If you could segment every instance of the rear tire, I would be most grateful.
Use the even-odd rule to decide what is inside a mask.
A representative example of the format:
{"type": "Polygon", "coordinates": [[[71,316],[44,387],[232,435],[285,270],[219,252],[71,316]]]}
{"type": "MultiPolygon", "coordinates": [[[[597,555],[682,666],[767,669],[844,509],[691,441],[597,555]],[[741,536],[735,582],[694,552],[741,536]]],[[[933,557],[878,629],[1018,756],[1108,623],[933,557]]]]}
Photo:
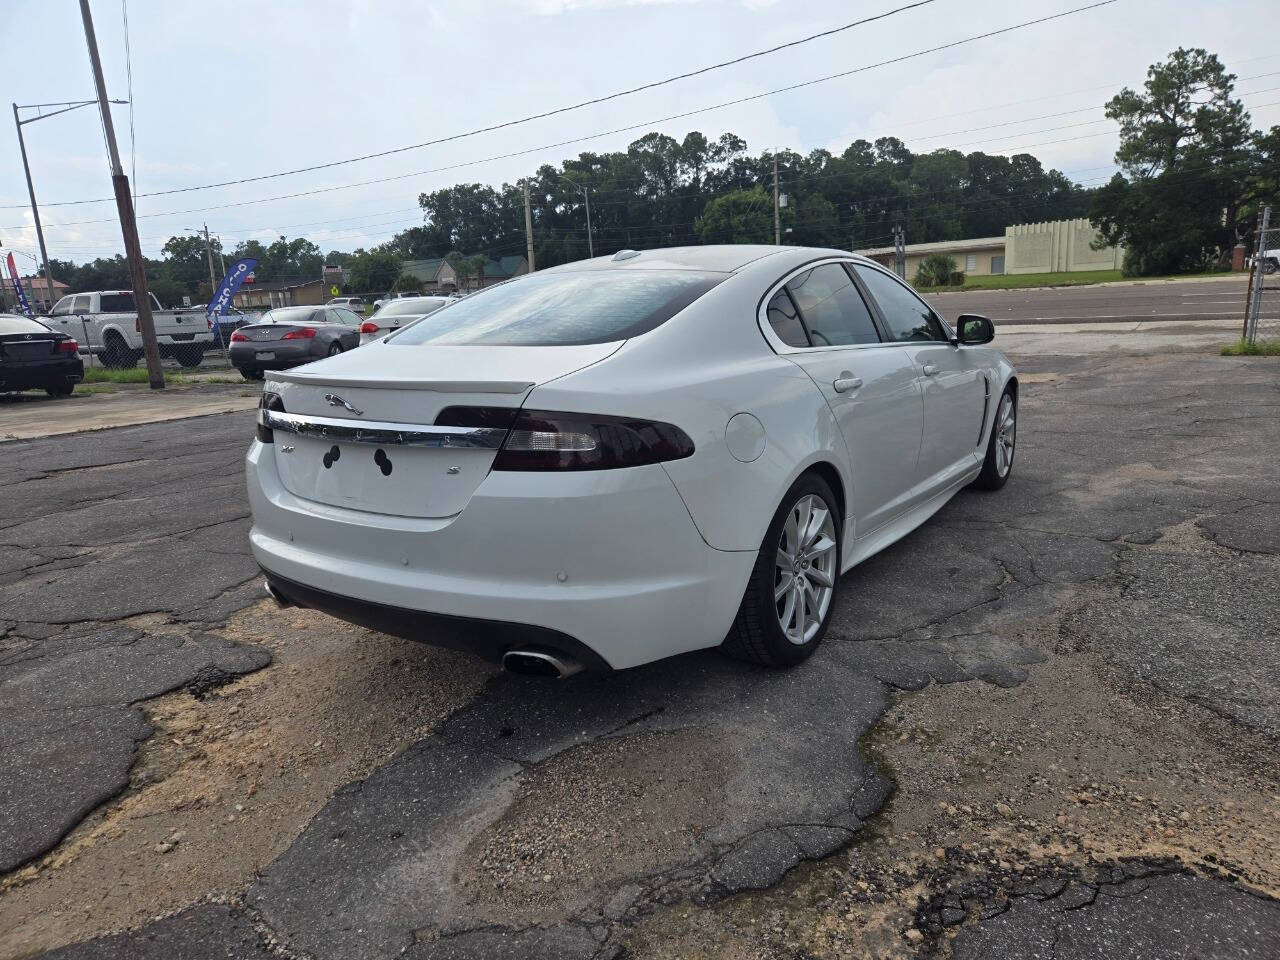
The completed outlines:
{"type": "Polygon", "coordinates": [[[260,370],[255,370],[241,369],[240,372],[244,379],[250,381],[260,381],[264,379],[264,373],[260,370]]]}
{"type": "Polygon", "coordinates": [[[1270,258],[1263,262],[1263,271],[1264,275],[1274,275],[1280,268],[1280,262],[1273,258],[1270,258]]]}
{"type": "Polygon", "coordinates": [[[112,333],[107,336],[102,357],[104,364],[108,367],[116,369],[127,369],[136,366],[139,353],[130,349],[120,334],[112,333]]]}
{"type": "Polygon", "coordinates": [[[343,353],[343,348],[340,342],[335,342],[328,348],[327,356],[331,357],[343,353]]]}
{"type": "Polygon", "coordinates": [[[812,472],[801,476],[788,491],[767,530],[732,627],[721,648],[731,656],[774,668],[792,667],[806,660],[823,640],[834,608],[841,564],[843,521],[828,483],[812,472]],[[785,554],[799,562],[786,570],[780,562],[785,554]],[[804,604],[804,622],[795,617],[796,604],[804,604]],[[812,509],[805,520],[805,504],[812,509]],[[784,628],[785,621],[796,629],[784,628]]]}
{"type": "Polygon", "coordinates": [[[47,386],[44,391],[51,397],[63,397],[71,395],[73,392],[75,384],[71,381],[64,381],[64,383],[47,386]]]}
{"type": "Polygon", "coordinates": [[[997,408],[982,469],[972,485],[979,490],[993,491],[1002,489],[1011,474],[1016,447],[1017,394],[1012,388],[1007,387],[1002,395],[997,408]]]}
{"type": "Polygon", "coordinates": [[[183,347],[176,350],[173,355],[184,368],[194,368],[200,365],[204,356],[204,352],[202,348],[198,347],[183,347]]]}

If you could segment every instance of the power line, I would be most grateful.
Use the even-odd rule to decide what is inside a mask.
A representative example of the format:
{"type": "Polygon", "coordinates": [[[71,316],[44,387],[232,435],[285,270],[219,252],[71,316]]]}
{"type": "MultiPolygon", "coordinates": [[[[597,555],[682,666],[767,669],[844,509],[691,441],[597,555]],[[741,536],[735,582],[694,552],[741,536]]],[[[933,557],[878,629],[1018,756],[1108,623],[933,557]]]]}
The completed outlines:
{"type": "MultiPolygon", "coordinates": [[[[322,170],[430,147],[547,118],[603,103],[736,65],[893,16],[935,2],[935,0],[917,0],[885,12],[765,49],[613,93],[504,122],[497,123],[441,138],[367,154],[351,158],[240,179],[152,192],[140,196],[151,197],[238,185],[322,170]]],[[[88,203],[110,202],[112,198],[94,200],[69,201],[45,204],[46,207],[88,203]]],[[[1093,5],[1100,6],[1117,0],[1104,0],[1093,5]]]]}

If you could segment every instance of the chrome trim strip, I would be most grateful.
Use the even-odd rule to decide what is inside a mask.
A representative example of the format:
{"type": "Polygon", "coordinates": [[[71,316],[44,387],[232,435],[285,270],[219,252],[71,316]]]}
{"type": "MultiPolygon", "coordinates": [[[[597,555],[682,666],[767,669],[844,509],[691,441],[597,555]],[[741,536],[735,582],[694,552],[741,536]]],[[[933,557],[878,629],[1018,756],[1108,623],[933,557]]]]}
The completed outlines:
{"type": "Polygon", "coordinates": [[[458,449],[500,449],[508,431],[504,428],[486,427],[462,427],[352,420],[300,415],[262,409],[263,424],[271,429],[309,437],[366,444],[458,449]]]}

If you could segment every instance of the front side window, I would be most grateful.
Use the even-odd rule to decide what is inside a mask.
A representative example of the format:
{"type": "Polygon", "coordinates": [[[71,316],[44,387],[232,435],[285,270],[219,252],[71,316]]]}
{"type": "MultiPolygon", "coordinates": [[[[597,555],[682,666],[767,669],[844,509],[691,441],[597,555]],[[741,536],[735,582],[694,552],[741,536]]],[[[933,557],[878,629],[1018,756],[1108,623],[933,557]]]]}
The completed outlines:
{"type": "Polygon", "coordinates": [[[404,327],[385,342],[393,345],[422,344],[564,346],[614,342],[643,334],[658,327],[722,281],[726,274],[699,271],[618,269],[533,274],[481,290],[433,316],[432,321],[404,327]]]}
{"type": "Polygon", "coordinates": [[[51,312],[51,316],[62,316],[69,315],[72,311],[72,307],[75,298],[71,296],[67,296],[60,299],[51,312]]]}
{"type": "Polygon", "coordinates": [[[814,347],[862,344],[879,342],[879,336],[869,310],[845,269],[840,264],[830,263],[813,268],[795,277],[786,284],[800,312],[814,347]]]}
{"type": "Polygon", "coordinates": [[[930,307],[904,284],[894,277],[880,270],[858,264],[854,268],[879,306],[893,340],[898,342],[945,341],[949,339],[940,321],[930,307]]]}

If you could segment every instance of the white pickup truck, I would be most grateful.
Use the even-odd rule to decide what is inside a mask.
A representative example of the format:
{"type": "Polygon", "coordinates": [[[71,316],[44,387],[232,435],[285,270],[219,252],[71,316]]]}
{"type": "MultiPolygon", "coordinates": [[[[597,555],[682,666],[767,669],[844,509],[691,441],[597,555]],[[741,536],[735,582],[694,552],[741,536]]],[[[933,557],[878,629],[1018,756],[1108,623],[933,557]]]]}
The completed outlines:
{"type": "MultiPolygon", "coordinates": [[[[61,298],[44,322],[56,331],[65,332],[80,342],[82,351],[94,354],[107,366],[125,368],[134,366],[142,355],[142,340],[132,290],[77,293],[61,298]]],[[[151,294],[153,319],[161,356],[177,359],[184,367],[199,366],[205,351],[216,346],[202,308],[167,310],[162,308],[155,296],[151,294]]]]}

